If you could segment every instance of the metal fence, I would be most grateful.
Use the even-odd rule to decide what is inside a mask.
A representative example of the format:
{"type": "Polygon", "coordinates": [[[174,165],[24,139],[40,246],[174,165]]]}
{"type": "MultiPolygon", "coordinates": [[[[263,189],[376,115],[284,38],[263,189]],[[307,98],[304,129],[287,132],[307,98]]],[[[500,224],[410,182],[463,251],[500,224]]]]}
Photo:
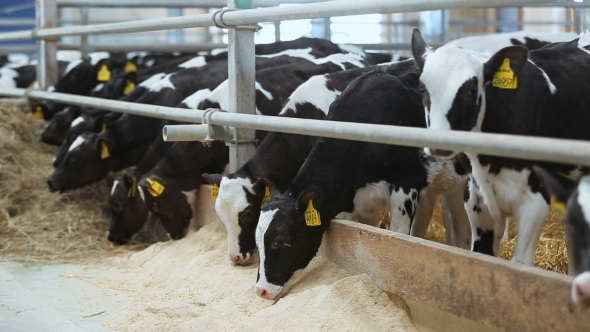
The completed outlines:
{"type": "MultiPolygon", "coordinates": [[[[293,133],[398,145],[439,148],[534,160],[542,160],[590,166],[590,143],[580,141],[465,132],[437,132],[426,129],[364,124],[355,124],[317,120],[270,117],[255,115],[254,31],[252,25],[262,22],[380,13],[393,13],[460,8],[468,7],[473,8],[527,5],[539,0],[401,0],[331,1],[298,6],[251,9],[252,1],[244,0],[228,0],[228,10],[207,14],[107,24],[56,28],[55,23],[58,2],[54,0],[37,0],[37,30],[0,34],[0,41],[33,38],[38,40],[40,52],[38,70],[39,85],[42,90],[57,81],[56,54],[58,38],[64,36],[164,30],[171,29],[214,26],[222,26],[229,29],[229,112],[216,112],[208,115],[209,124],[220,126],[231,126],[230,157],[230,172],[237,171],[254,153],[254,130],[263,130],[293,133]]],[[[0,91],[0,95],[20,96],[139,115],[197,123],[202,123],[205,111],[164,107],[47,92],[39,90],[13,89],[0,91]]],[[[163,133],[168,140],[183,139],[202,132],[202,127],[189,127],[166,126],[163,133]]]]}

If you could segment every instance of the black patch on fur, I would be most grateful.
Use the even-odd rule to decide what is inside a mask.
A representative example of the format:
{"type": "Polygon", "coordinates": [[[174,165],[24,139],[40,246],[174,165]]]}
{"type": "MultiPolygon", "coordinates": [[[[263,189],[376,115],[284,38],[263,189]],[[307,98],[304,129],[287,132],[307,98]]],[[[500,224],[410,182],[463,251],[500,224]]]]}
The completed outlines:
{"type": "Polygon", "coordinates": [[[451,108],[448,112],[446,116],[450,124],[452,130],[470,131],[475,126],[479,110],[479,106],[481,106],[481,96],[477,97],[478,91],[478,81],[477,77],[472,77],[462,84],[462,85],[457,91],[451,108]]]}
{"type": "Polygon", "coordinates": [[[489,255],[494,256],[493,247],[494,234],[493,230],[483,230],[477,227],[477,233],[480,239],[474,242],[473,251],[489,255]]]}

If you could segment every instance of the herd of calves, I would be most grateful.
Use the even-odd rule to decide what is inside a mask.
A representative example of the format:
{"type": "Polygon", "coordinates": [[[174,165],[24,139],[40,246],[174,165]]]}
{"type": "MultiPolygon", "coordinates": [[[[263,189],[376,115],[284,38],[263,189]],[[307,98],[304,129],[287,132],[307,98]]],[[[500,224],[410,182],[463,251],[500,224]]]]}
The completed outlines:
{"type": "MultiPolygon", "coordinates": [[[[308,265],[319,249],[324,231],[336,216],[376,226],[379,212],[390,208],[390,230],[423,237],[440,194],[449,245],[497,256],[507,217],[515,216],[518,238],[512,260],[532,266],[538,240],[550,208],[564,219],[571,276],[575,276],[571,299],[578,304],[590,304],[590,178],[580,166],[540,162],[428,148],[419,148],[270,132],[256,131],[257,148],[253,157],[235,173],[223,173],[229,159],[228,145],[217,141],[208,146],[198,142],[165,143],[160,132],[164,125],[178,122],[43,102],[32,104],[32,115],[48,121],[41,141],[60,146],[48,184],[50,191],[62,191],[85,186],[101,180],[110,172],[134,167],[115,179],[110,196],[111,219],[107,240],[122,245],[145,224],[149,212],[157,216],[172,240],[185,236],[195,212],[196,191],[203,183],[211,183],[215,209],[227,229],[229,259],[236,264],[248,264],[257,247],[260,260],[256,292],[261,298],[272,299],[287,292],[297,273],[308,265]]],[[[590,135],[590,34],[541,35],[522,32],[461,39],[432,50],[416,28],[412,35],[412,58],[392,59],[391,55],[369,52],[319,39],[301,38],[293,41],[256,45],[256,112],[260,115],[424,128],[431,130],[455,130],[588,140],[590,135]]],[[[156,105],[197,109],[229,109],[227,50],[216,50],[200,54],[95,54],[89,59],[78,59],[60,64],[60,78],[52,91],[156,105]]]]}

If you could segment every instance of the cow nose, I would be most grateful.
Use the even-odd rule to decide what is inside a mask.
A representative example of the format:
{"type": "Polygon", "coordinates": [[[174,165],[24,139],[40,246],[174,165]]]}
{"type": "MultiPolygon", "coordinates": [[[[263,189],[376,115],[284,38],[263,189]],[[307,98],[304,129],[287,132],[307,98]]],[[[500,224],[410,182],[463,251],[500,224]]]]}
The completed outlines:
{"type": "Polygon", "coordinates": [[[262,298],[267,299],[267,291],[264,289],[257,287],[256,288],[256,292],[258,296],[262,298]]]}
{"type": "Polygon", "coordinates": [[[572,299],[575,304],[580,305],[586,307],[590,306],[590,272],[585,272],[575,277],[572,287],[572,299]]]}
{"type": "Polygon", "coordinates": [[[234,255],[230,254],[230,260],[235,264],[242,264],[244,261],[241,255],[234,255]]]}
{"type": "Polygon", "coordinates": [[[59,189],[55,187],[55,183],[53,179],[50,176],[47,180],[47,184],[51,192],[59,191],[57,190],[59,189]]]}
{"type": "Polygon", "coordinates": [[[107,239],[111,242],[116,244],[121,245],[125,244],[127,241],[126,237],[124,235],[113,233],[115,232],[108,232],[107,235],[107,239]]]}

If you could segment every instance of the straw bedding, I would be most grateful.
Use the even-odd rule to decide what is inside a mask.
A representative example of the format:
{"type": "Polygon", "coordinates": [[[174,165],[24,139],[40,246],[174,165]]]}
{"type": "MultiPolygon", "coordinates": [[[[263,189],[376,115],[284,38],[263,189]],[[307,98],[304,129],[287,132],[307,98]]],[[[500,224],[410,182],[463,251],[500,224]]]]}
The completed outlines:
{"type": "MultiPolygon", "coordinates": [[[[99,260],[104,257],[125,254],[145,248],[148,242],[154,242],[153,222],[139,236],[134,244],[123,246],[114,246],[108,242],[105,235],[109,221],[108,198],[112,177],[101,182],[84,188],[61,194],[49,192],[45,182],[52,169],[52,158],[56,152],[56,148],[39,142],[39,133],[42,122],[29,117],[19,109],[5,104],[0,104],[0,257],[5,260],[29,263],[75,263],[99,260]]],[[[547,221],[536,255],[536,266],[562,273],[567,273],[567,263],[563,229],[559,221],[552,216],[547,221]]],[[[427,234],[427,239],[444,242],[445,232],[442,222],[440,205],[437,205],[433,219],[427,234]]],[[[503,242],[500,256],[509,260],[516,240],[514,226],[512,221],[511,240],[503,242]]],[[[387,228],[387,212],[380,217],[384,221],[381,227],[387,228]]]]}

